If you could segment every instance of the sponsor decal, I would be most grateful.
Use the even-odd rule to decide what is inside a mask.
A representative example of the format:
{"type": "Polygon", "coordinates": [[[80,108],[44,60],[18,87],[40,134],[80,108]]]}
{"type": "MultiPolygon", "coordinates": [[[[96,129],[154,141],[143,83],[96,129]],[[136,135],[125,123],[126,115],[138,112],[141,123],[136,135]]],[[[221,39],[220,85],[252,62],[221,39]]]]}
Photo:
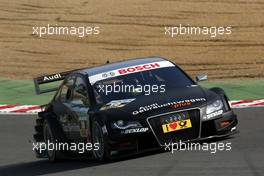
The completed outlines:
{"type": "Polygon", "coordinates": [[[48,76],[44,76],[43,81],[50,81],[56,79],[62,78],[60,74],[59,73],[54,75],[48,76]]]}
{"type": "Polygon", "coordinates": [[[177,103],[170,106],[172,109],[175,109],[183,107],[190,106],[192,105],[192,102],[184,102],[182,103],[177,103]]]}
{"type": "Polygon", "coordinates": [[[141,133],[146,132],[150,129],[148,128],[135,128],[133,129],[127,129],[123,131],[121,131],[121,134],[126,134],[137,133],[141,133]]]}
{"type": "Polygon", "coordinates": [[[187,120],[175,121],[170,123],[164,124],[162,125],[163,133],[167,133],[179,130],[190,128],[192,127],[191,120],[189,119],[185,119],[187,120]]]}
{"type": "Polygon", "coordinates": [[[136,99],[125,99],[121,100],[113,100],[110,102],[106,104],[102,107],[101,106],[100,110],[105,110],[113,108],[119,108],[123,107],[129,103],[135,100],[136,99]]]}
{"type": "Polygon", "coordinates": [[[196,102],[206,101],[206,99],[204,98],[192,98],[194,99],[190,99],[178,101],[171,102],[163,104],[160,104],[156,103],[142,107],[139,107],[139,109],[135,111],[132,112],[133,115],[135,115],[146,112],[152,110],[165,107],[169,107],[174,106],[172,107],[177,107],[177,103],[178,104],[178,108],[183,107],[185,106],[179,106],[182,105],[189,106],[196,102]]]}
{"type": "Polygon", "coordinates": [[[161,61],[159,62],[155,62],[138,65],[127,67],[121,68],[114,70],[113,70],[106,72],[101,73],[90,76],[89,77],[90,83],[93,84],[98,81],[110,78],[133,73],[149,70],[168,67],[172,67],[176,66],[172,63],[168,61],[161,61]]]}
{"type": "Polygon", "coordinates": [[[150,63],[152,64],[147,64],[135,66],[133,67],[129,67],[122,69],[118,70],[118,73],[122,75],[123,74],[129,73],[133,73],[139,71],[149,70],[151,69],[160,68],[160,67],[159,63],[150,63]]]}

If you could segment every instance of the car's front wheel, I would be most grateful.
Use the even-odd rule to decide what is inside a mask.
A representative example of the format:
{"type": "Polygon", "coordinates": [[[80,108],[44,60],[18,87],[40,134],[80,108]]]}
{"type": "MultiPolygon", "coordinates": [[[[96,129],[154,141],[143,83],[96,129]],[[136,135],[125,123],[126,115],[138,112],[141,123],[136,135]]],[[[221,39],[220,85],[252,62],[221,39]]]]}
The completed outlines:
{"type": "Polygon", "coordinates": [[[102,129],[102,125],[98,124],[100,123],[96,121],[92,123],[92,138],[93,144],[98,146],[99,147],[93,150],[93,155],[95,159],[101,161],[105,161],[109,159],[110,158],[110,154],[109,147],[106,141],[106,137],[105,137],[102,129]]]}

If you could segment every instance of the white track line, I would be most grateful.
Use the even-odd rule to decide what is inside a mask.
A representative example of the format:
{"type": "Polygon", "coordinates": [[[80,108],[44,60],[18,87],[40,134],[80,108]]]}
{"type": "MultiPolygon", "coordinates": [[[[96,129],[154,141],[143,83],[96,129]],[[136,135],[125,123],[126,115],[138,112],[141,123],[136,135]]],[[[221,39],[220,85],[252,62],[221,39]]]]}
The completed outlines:
{"type": "MultiPolygon", "coordinates": [[[[21,115],[30,114],[28,115],[36,114],[41,111],[41,108],[37,105],[16,105],[15,107],[11,107],[2,109],[0,109],[0,114],[9,115],[21,115]],[[32,108],[36,107],[38,109],[26,110],[26,112],[15,112],[13,111],[18,111],[27,108],[32,108]]],[[[264,107],[264,99],[260,99],[256,100],[237,100],[229,101],[230,106],[234,109],[239,108],[245,108],[260,107],[264,107]]],[[[0,108],[6,106],[8,106],[8,104],[2,104],[1,106],[0,104],[0,108]]]]}

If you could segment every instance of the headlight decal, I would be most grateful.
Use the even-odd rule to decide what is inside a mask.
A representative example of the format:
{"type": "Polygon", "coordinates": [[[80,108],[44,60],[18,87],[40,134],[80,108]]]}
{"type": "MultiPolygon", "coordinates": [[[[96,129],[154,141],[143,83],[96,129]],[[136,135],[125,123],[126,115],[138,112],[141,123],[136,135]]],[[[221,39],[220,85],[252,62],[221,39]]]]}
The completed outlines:
{"type": "Polygon", "coordinates": [[[212,103],[207,105],[204,110],[202,114],[202,119],[205,120],[209,120],[224,113],[224,109],[223,111],[224,106],[223,101],[219,99],[220,100],[217,100],[212,103]]]}
{"type": "Polygon", "coordinates": [[[215,101],[211,104],[207,105],[206,112],[207,115],[219,110],[221,110],[223,107],[223,102],[221,100],[217,100],[215,101]]]}
{"type": "Polygon", "coordinates": [[[208,120],[219,115],[223,114],[223,110],[219,110],[219,111],[214,112],[205,116],[207,118],[205,119],[203,120],[208,120]]]}

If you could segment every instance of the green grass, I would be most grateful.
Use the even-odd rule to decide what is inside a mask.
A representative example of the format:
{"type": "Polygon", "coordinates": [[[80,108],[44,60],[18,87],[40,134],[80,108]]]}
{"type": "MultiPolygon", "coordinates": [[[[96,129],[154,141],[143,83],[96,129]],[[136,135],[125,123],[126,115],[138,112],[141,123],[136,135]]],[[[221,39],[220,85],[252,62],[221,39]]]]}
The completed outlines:
{"type": "Polygon", "coordinates": [[[201,85],[208,88],[213,87],[219,87],[223,88],[228,96],[231,100],[251,99],[253,99],[264,98],[264,81],[263,79],[261,80],[225,80],[209,81],[205,81],[200,83],[200,85],[201,85]]]}
{"type": "MultiPolygon", "coordinates": [[[[15,80],[0,78],[0,104],[44,104],[49,102],[53,96],[54,92],[38,95],[35,94],[34,84],[32,80],[15,80]]],[[[205,81],[200,83],[200,85],[210,88],[211,87],[220,87],[224,89],[231,100],[247,99],[251,99],[264,98],[264,80],[220,80],[218,81],[205,81]]]]}
{"type": "Polygon", "coordinates": [[[35,90],[34,85],[32,80],[13,80],[2,78],[0,78],[0,104],[30,104],[34,105],[35,104],[44,104],[50,101],[52,97],[54,93],[55,92],[38,95],[35,94],[35,90]]]}

